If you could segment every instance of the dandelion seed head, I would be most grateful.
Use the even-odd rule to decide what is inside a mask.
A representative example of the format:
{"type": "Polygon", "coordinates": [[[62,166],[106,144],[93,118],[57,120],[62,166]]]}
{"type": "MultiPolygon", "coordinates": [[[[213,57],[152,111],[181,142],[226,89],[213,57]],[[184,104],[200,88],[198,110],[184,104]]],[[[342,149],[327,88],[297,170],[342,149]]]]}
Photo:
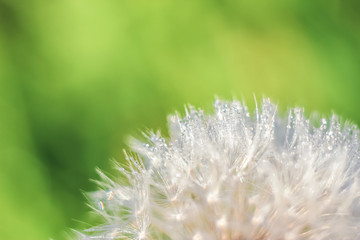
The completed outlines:
{"type": "Polygon", "coordinates": [[[327,239],[340,240],[352,240],[360,238],[360,175],[359,132],[357,127],[348,123],[340,124],[337,115],[315,122],[305,117],[303,108],[292,108],[284,119],[277,113],[276,106],[265,98],[252,115],[245,105],[237,101],[228,102],[217,100],[214,105],[215,114],[205,115],[202,110],[189,107],[184,118],[176,114],[169,118],[169,128],[170,136],[167,140],[158,133],[148,133],[146,143],[134,140],[132,145],[133,153],[127,153],[126,157],[129,163],[126,169],[119,167],[119,179],[111,179],[100,173],[102,179],[99,183],[101,190],[92,194],[95,211],[104,217],[104,223],[100,226],[96,226],[79,235],[78,239],[129,239],[153,240],[157,239],[186,240],[270,240],[274,239],[295,240],[323,240],[327,239]]]}

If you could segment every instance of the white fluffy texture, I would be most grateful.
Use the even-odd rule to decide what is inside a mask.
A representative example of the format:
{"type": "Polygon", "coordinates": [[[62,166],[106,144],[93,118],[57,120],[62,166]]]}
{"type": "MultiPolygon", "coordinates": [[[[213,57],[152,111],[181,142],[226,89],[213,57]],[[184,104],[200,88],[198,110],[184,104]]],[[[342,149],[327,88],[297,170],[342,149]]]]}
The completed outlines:
{"type": "Polygon", "coordinates": [[[170,117],[170,139],[166,140],[157,134],[150,134],[148,143],[135,142],[133,149],[136,153],[128,157],[130,164],[127,171],[119,167],[120,178],[111,180],[102,174],[103,179],[100,183],[103,190],[91,195],[97,206],[93,208],[105,218],[104,224],[87,230],[79,235],[79,239],[126,239],[149,240],[162,239],[185,240],[299,240],[303,239],[322,240],[351,240],[360,239],[360,202],[359,171],[360,167],[358,129],[348,124],[341,125],[335,115],[328,121],[322,118],[319,127],[313,126],[305,116],[301,108],[292,109],[286,120],[276,114],[276,107],[264,98],[261,109],[257,108],[254,117],[250,115],[246,106],[236,101],[228,102],[216,101],[214,115],[204,115],[202,111],[190,107],[184,118],[175,115],[170,117]]]}

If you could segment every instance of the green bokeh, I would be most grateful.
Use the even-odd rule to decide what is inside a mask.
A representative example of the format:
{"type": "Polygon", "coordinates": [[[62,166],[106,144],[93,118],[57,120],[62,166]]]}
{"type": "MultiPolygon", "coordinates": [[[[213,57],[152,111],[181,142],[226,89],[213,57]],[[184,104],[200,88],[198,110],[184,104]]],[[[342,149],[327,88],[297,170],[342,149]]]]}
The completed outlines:
{"type": "Polygon", "coordinates": [[[110,157],[123,161],[122,151],[129,135],[139,136],[142,129],[159,129],[166,135],[166,118],[169,113],[183,109],[184,104],[190,103],[210,111],[214,97],[243,99],[253,108],[253,94],[260,98],[263,94],[280,104],[281,111],[292,105],[304,106],[307,112],[316,111],[327,117],[333,111],[357,124],[360,123],[359,101],[360,97],[360,2],[356,0],[282,0],[260,1],[226,0],[0,0],[0,204],[2,208],[0,222],[0,239],[65,239],[71,228],[82,229],[90,219],[82,192],[95,190],[97,186],[88,179],[96,179],[95,166],[111,172],[110,157]]]}

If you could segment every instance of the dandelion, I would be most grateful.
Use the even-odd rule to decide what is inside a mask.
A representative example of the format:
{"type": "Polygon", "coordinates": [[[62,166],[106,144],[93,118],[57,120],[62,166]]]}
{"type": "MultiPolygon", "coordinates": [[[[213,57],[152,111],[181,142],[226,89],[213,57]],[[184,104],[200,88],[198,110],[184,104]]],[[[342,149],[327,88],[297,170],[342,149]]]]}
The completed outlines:
{"type": "Polygon", "coordinates": [[[78,239],[185,240],[297,240],[305,239],[320,240],[349,240],[360,239],[360,196],[359,177],[360,163],[358,131],[357,127],[347,123],[341,125],[335,114],[329,120],[323,119],[317,124],[306,118],[302,108],[291,109],[287,118],[282,118],[277,114],[276,107],[268,99],[264,99],[261,108],[257,107],[254,115],[250,114],[246,106],[238,101],[226,102],[217,100],[214,105],[215,113],[207,116],[200,110],[190,107],[182,119],[177,113],[169,118],[170,139],[166,139],[155,133],[149,134],[147,144],[134,140],[132,146],[134,153],[125,155],[128,161],[127,170],[119,166],[119,179],[111,179],[100,172],[102,179],[99,183],[102,189],[91,196],[94,203],[94,209],[105,218],[104,223],[80,233],[78,239]]]}

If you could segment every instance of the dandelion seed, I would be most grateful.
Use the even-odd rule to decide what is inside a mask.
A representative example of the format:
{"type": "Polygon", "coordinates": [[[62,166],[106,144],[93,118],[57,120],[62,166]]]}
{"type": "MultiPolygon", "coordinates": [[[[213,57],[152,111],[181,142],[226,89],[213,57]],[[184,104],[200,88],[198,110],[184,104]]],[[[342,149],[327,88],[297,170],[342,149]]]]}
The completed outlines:
{"type": "Polygon", "coordinates": [[[88,230],[77,239],[104,239],[153,240],[157,239],[186,240],[190,239],[197,240],[270,240],[274,239],[289,240],[349,240],[360,239],[360,173],[359,134],[357,127],[349,124],[341,125],[335,115],[330,119],[320,119],[320,127],[315,127],[304,115],[304,110],[299,108],[291,109],[288,118],[282,118],[277,115],[276,108],[268,99],[264,99],[261,108],[257,108],[254,115],[249,113],[246,106],[236,101],[230,102],[216,101],[214,115],[206,115],[200,110],[190,107],[184,118],[175,115],[169,118],[170,139],[166,140],[158,134],[150,134],[146,143],[134,141],[133,149],[136,154],[127,154],[128,170],[118,167],[120,180],[111,180],[102,174],[101,190],[93,194],[94,203],[98,205],[98,213],[104,216],[104,224],[88,230]]]}

